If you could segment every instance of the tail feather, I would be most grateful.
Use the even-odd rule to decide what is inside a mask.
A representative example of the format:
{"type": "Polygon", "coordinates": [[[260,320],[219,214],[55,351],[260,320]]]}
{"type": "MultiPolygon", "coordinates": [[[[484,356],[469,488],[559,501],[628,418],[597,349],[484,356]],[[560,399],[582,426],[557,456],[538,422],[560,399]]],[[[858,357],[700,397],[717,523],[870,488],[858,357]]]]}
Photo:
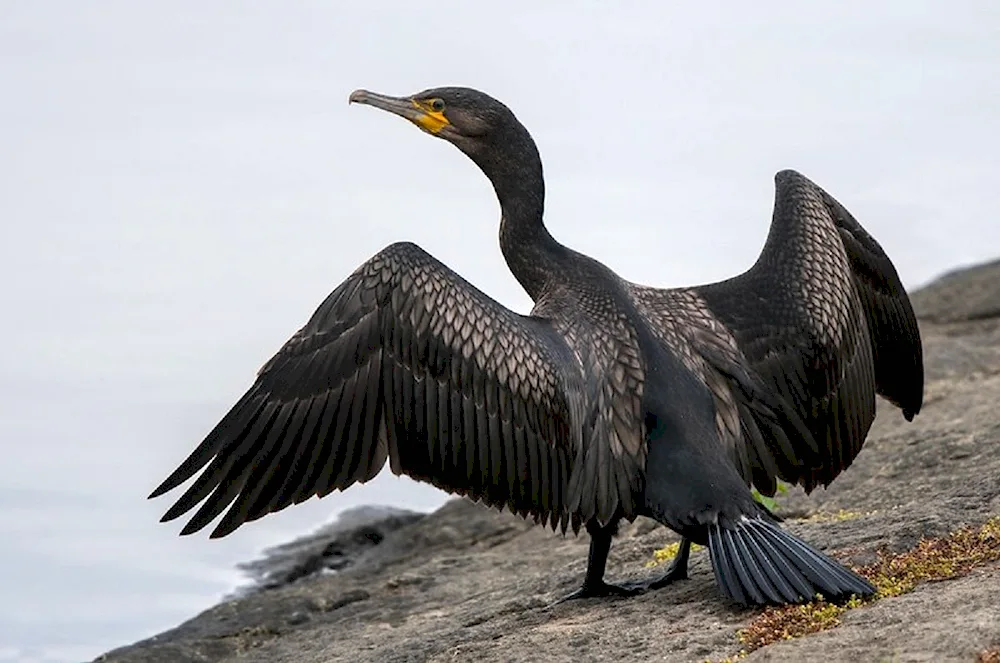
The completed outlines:
{"type": "Polygon", "coordinates": [[[728,551],[722,546],[721,532],[717,526],[711,526],[708,544],[710,557],[717,584],[725,595],[746,606],[747,602],[741,585],[737,580],[733,566],[728,557],[728,551]]]}
{"type": "Polygon", "coordinates": [[[724,594],[741,605],[757,605],[807,602],[819,594],[831,600],[845,598],[853,594],[860,597],[873,594],[876,590],[869,582],[770,522],[761,518],[742,518],[733,528],[716,525],[709,526],[709,551],[717,583],[724,594]]]}
{"type": "Polygon", "coordinates": [[[767,586],[771,585],[764,576],[758,575],[759,569],[755,568],[748,568],[748,564],[753,559],[744,555],[745,551],[740,549],[740,543],[737,537],[733,536],[732,530],[722,530],[723,547],[729,552],[728,558],[734,568],[736,577],[744,590],[744,594],[748,596],[754,604],[766,603],[766,599],[762,590],[767,586]]]}
{"type": "Polygon", "coordinates": [[[866,580],[776,526],[764,527],[760,521],[751,525],[759,528],[777,544],[782,543],[787,545],[791,554],[798,557],[798,561],[804,565],[811,580],[816,584],[835,596],[838,589],[846,587],[856,593],[873,593],[876,589],[866,580]]]}
{"type": "Polygon", "coordinates": [[[772,603],[780,603],[782,594],[778,586],[783,579],[773,566],[769,566],[767,558],[759,559],[749,546],[749,539],[739,531],[728,530],[724,533],[727,538],[731,538],[738,553],[734,560],[739,564],[745,564],[746,568],[745,573],[739,573],[739,565],[737,568],[740,578],[746,585],[757,584],[763,594],[751,594],[757,603],[768,601],[772,603]],[[756,579],[755,583],[750,579],[756,579]]]}
{"type": "Polygon", "coordinates": [[[777,548],[765,537],[745,537],[754,544],[757,560],[771,562],[774,572],[770,577],[774,583],[783,587],[782,597],[792,597],[807,596],[812,597],[815,593],[813,586],[801,572],[797,571],[795,565],[777,548]]]}

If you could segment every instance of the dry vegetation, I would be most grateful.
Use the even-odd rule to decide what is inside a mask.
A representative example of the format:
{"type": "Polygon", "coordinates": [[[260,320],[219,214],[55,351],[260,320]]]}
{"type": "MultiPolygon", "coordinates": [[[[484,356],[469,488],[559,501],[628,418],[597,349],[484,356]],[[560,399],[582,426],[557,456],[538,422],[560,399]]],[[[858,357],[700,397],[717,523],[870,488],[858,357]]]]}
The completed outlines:
{"type": "MultiPolygon", "coordinates": [[[[723,661],[729,663],[770,644],[830,629],[840,625],[840,617],[848,611],[885,598],[898,596],[911,591],[920,583],[944,580],[964,576],[979,566],[1000,560],[1000,517],[994,517],[978,528],[963,528],[943,537],[925,538],[912,550],[897,554],[879,553],[876,563],[854,569],[869,579],[879,590],[874,597],[863,600],[853,597],[841,605],[819,599],[803,605],[766,608],[736,635],[743,649],[723,661]]],[[[983,651],[979,661],[1000,661],[1000,649],[983,651]]]]}

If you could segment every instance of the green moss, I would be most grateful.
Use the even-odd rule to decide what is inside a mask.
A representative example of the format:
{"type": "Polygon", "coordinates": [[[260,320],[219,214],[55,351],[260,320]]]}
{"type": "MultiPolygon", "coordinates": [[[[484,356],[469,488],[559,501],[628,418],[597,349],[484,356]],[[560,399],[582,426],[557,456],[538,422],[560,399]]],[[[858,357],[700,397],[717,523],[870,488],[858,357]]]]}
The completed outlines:
{"type": "Polygon", "coordinates": [[[769,510],[774,511],[777,506],[777,496],[786,494],[788,491],[788,485],[778,480],[777,485],[777,489],[774,497],[769,497],[761,494],[756,488],[752,489],[752,494],[755,500],[757,501],[769,510]]]}

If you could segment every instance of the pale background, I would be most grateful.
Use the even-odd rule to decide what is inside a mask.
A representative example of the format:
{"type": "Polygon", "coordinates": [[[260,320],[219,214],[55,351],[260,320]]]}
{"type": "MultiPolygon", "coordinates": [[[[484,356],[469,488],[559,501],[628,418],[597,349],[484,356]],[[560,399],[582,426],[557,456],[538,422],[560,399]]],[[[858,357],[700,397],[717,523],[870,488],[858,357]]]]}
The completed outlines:
{"type": "Polygon", "coordinates": [[[691,3],[508,2],[358,3],[310,2],[0,2],[0,445],[0,661],[60,662],[84,659],[164,629],[209,606],[241,579],[232,566],[271,545],[311,529],[349,505],[375,501],[428,510],[444,501],[443,493],[383,474],[371,484],[265,518],[221,541],[177,536],[180,523],[157,523],[170,499],[147,502],[144,497],[193,447],[252,381],[255,371],[353,268],[392,240],[413,240],[504,303],[525,312],[530,303],[506,269],[497,246],[498,209],[487,181],[459,151],[386,114],[346,104],[356,86],[399,95],[447,83],[477,86],[508,102],[537,138],[548,174],[548,223],[556,237],[637,281],[674,286],[724,278],[750,266],[768,232],[775,170],[793,166],[829,189],[880,239],[910,287],[955,266],[1000,255],[1000,87],[1000,3],[959,1],[691,3]]]}

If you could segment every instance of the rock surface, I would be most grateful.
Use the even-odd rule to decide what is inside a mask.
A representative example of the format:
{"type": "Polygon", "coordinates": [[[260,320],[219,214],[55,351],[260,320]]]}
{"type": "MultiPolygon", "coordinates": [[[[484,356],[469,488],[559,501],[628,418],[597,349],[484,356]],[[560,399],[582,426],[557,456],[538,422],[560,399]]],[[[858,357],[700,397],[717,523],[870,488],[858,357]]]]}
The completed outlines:
{"type": "Polygon", "coordinates": [[[262,590],[278,588],[319,574],[343,571],[349,568],[398,529],[425,517],[423,513],[383,506],[368,505],[346,510],[334,521],[307,535],[265,551],[264,558],[237,565],[253,579],[253,585],[237,589],[236,596],[244,596],[262,590]]]}
{"type": "MultiPolygon", "coordinates": [[[[226,601],[170,631],[97,658],[104,663],[223,661],[318,663],[336,661],[697,661],[723,659],[741,649],[735,634],[757,613],[728,606],[718,594],[704,549],[693,553],[690,579],[635,598],[577,601],[547,609],[549,603],[578,586],[586,563],[587,537],[561,537],[507,514],[499,514],[463,500],[454,500],[427,517],[393,512],[394,524],[369,520],[357,527],[317,533],[283,548],[267,562],[250,566],[269,588],[226,601]],[[346,562],[333,574],[319,573],[330,545],[340,545],[346,562]],[[359,544],[359,531],[382,531],[379,545],[359,544]]],[[[789,530],[851,563],[867,563],[879,549],[910,550],[922,537],[942,535],[1000,514],[1000,261],[947,275],[913,296],[921,320],[927,377],[925,407],[912,424],[884,403],[859,459],[829,488],[806,496],[796,488],[778,499],[789,530]],[[844,509],[865,514],[852,519],[818,523],[793,517],[844,509]]],[[[975,661],[977,653],[1000,643],[1000,565],[992,564],[962,578],[921,585],[911,593],[847,612],[839,628],[758,649],[746,661],[975,661]]],[[[608,569],[610,579],[644,576],[654,550],[677,538],[651,521],[641,519],[624,529],[612,548],[608,569]]]]}

